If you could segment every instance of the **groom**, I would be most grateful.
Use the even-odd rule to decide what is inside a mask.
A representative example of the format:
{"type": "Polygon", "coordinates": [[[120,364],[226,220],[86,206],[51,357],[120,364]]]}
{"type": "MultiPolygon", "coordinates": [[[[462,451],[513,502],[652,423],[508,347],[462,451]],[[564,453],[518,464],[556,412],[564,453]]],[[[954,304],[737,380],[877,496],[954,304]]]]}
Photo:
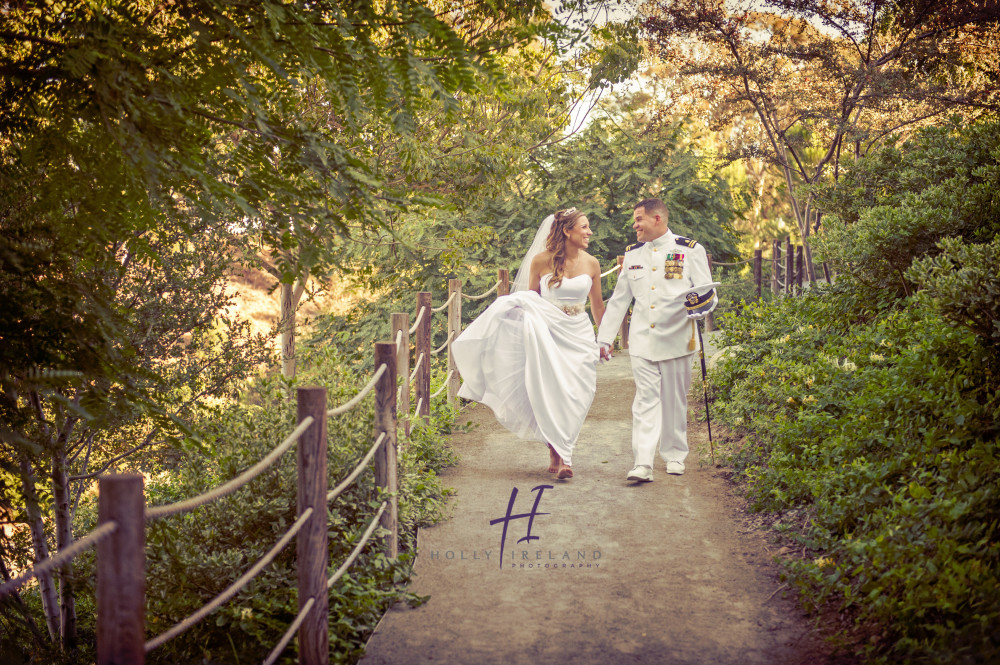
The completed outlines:
{"type": "Polygon", "coordinates": [[[687,414],[687,396],[691,381],[691,355],[695,349],[695,320],[706,316],[717,305],[705,248],[696,241],[672,234],[668,228],[668,211],[661,199],[645,199],[634,207],[633,219],[638,243],[627,247],[615,290],[608,303],[597,335],[602,359],[610,359],[611,345],[630,304],[635,301],[629,334],[629,352],[636,389],[633,405],[632,443],[634,466],[627,476],[629,480],[652,481],[654,463],[657,451],[665,462],[667,474],[684,474],[684,461],[689,451],[686,434],[687,414]]]}

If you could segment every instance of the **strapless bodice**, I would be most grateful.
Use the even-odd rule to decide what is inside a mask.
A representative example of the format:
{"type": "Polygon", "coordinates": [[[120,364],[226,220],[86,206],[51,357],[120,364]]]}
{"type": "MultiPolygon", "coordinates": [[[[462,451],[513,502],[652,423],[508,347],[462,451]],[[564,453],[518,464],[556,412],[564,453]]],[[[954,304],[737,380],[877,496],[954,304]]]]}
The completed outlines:
{"type": "Polygon", "coordinates": [[[552,272],[542,276],[540,283],[540,293],[542,297],[561,307],[585,304],[592,285],[592,277],[588,274],[583,274],[570,278],[564,277],[561,282],[553,288],[548,287],[552,272]]]}

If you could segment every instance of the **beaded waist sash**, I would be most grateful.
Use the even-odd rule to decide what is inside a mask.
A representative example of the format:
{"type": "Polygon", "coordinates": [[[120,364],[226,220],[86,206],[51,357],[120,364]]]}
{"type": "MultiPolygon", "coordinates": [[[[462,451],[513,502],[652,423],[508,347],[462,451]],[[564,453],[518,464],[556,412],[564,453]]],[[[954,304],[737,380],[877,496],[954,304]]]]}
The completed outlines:
{"type": "Polygon", "coordinates": [[[560,305],[557,303],[552,303],[554,304],[565,313],[570,316],[573,316],[581,314],[585,312],[585,307],[583,304],[565,305],[560,305]]]}

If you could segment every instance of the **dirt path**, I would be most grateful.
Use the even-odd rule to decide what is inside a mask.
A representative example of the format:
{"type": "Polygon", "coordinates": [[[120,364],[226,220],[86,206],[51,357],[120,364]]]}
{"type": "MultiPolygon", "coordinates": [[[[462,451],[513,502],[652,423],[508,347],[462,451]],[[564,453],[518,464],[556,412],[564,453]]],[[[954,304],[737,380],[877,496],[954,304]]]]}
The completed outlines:
{"type": "Polygon", "coordinates": [[[727,482],[712,467],[698,463],[700,449],[708,446],[703,422],[688,433],[693,450],[684,476],[668,476],[659,461],[652,483],[634,484],[624,479],[632,464],[630,437],[633,384],[627,355],[619,355],[599,368],[598,393],[580,438],[574,459],[575,479],[559,482],[546,472],[547,454],[542,444],[520,441],[496,424],[489,409],[477,405],[466,415],[475,428],[452,439],[463,461],[443,476],[457,491],[455,514],[449,521],[421,531],[412,591],[431,596],[428,603],[413,610],[400,605],[388,612],[369,643],[363,664],[447,663],[452,664],[517,663],[612,663],[787,664],[828,663],[828,649],[792,601],[783,597],[764,535],[746,531],[727,482]],[[512,514],[530,513],[541,484],[554,486],[543,490],[527,543],[529,518],[510,519],[501,560],[502,523],[489,523],[506,515],[513,488],[518,490],[512,514]]]}

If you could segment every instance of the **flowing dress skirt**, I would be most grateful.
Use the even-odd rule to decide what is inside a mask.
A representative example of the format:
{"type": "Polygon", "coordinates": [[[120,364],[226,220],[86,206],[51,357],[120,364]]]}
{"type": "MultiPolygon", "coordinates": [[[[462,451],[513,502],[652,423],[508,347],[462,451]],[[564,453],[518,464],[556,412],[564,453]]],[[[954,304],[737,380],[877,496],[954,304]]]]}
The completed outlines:
{"type": "Polygon", "coordinates": [[[521,291],[497,299],[452,343],[452,352],[463,381],[458,396],[489,405],[500,423],[520,438],[537,440],[551,444],[567,465],[571,464],[572,451],[594,397],[596,386],[596,366],[599,354],[591,321],[586,313],[569,315],[533,291],[521,291]]]}

